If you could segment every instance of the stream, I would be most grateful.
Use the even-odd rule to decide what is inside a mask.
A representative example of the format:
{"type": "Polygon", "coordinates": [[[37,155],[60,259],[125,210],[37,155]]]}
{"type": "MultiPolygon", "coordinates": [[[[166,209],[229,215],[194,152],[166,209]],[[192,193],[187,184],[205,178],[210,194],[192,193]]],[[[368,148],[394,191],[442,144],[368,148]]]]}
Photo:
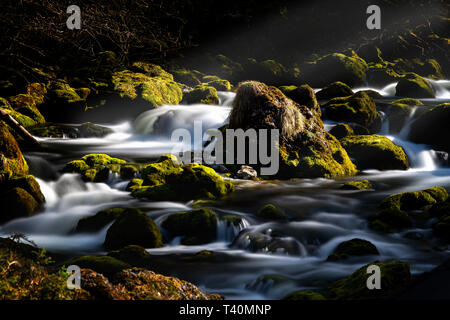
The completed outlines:
{"type": "MultiPolygon", "coordinates": [[[[392,234],[380,234],[369,229],[367,219],[386,196],[399,192],[420,190],[437,185],[450,189],[450,168],[440,166],[435,151],[428,146],[407,141],[410,120],[399,135],[389,135],[386,119],[380,133],[405,149],[411,165],[408,171],[386,171],[368,170],[355,177],[339,179],[295,179],[287,181],[239,181],[236,192],[219,207],[214,208],[218,215],[237,215],[243,218],[240,226],[229,226],[224,222],[218,222],[218,236],[215,242],[199,246],[181,246],[179,237],[172,239],[161,248],[147,250],[153,257],[153,271],[190,281],[206,292],[220,294],[229,299],[279,299],[296,290],[317,288],[324,283],[344,277],[371,261],[397,259],[410,263],[412,274],[418,274],[432,269],[450,255],[449,248],[436,248],[432,238],[432,219],[415,228],[392,234]],[[326,259],[341,241],[359,238],[371,241],[379,250],[381,256],[369,256],[337,262],[327,262],[326,259]],[[254,213],[267,203],[273,203],[287,213],[289,221],[269,222],[259,219],[254,213]],[[345,181],[368,179],[376,186],[376,190],[352,191],[339,189],[345,181]],[[213,258],[205,260],[189,259],[200,250],[215,251],[213,258]],[[266,244],[259,247],[255,242],[266,244]]],[[[128,160],[151,159],[170,152],[174,146],[169,137],[175,129],[184,128],[193,131],[193,120],[202,120],[204,128],[218,128],[227,123],[235,93],[219,92],[220,105],[163,106],[143,113],[135,121],[116,124],[98,123],[111,129],[113,133],[103,138],[62,139],[50,138],[37,138],[43,145],[43,151],[25,153],[31,174],[35,175],[46,198],[45,211],[32,217],[17,219],[0,226],[0,236],[7,236],[13,232],[22,232],[42,248],[71,255],[106,254],[102,246],[109,225],[99,232],[90,234],[76,234],[72,232],[80,219],[107,208],[134,206],[144,211],[160,226],[167,215],[192,208],[192,202],[152,202],[135,200],[125,189],[129,182],[112,173],[106,183],[86,183],[75,174],[62,174],[58,171],[68,162],[88,153],[103,153],[128,160]]],[[[450,101],[449,80],[433,81],[437,95],[437,99],[423,99],[425,107],[450,101]]],[[[395,83],[378,91],[386,102],[394,100],[395,83]]],[[[333,123],[325,120],[326,129],[332,128],[333,123]]]]}

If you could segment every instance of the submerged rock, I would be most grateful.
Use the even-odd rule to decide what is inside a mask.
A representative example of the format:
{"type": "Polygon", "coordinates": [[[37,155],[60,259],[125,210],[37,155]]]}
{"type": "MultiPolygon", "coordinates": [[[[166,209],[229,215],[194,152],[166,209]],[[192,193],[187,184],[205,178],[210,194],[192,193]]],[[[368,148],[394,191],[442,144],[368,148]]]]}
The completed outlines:
{"type": "Polygon", "coordinates": [[[83,257],[76,258],[66,263],[69,265],[76,265],[80,267],[80,268],[91,269],[104,275],[109,278],[113,276],[123,270],[132,267],[128,264],[115,258],[108,256],[81,256],[83,257]]]}
{"type": "Polygon", "coordinates": [[[343,146],[351,158],[355,160],[358,170],[372,169],[385,170],[405,170],[409,168],[409,165],[407,157],[402,147],[396,145],[386,137],[378,135],[360,135],[358,136],[352,136],[341,139],[342,146],[343,146]]]}
{"type": "Polygon", "coordinates": [[[122,214],[126,211],[126,208],[113,208],[109,209],[101,210],[93,216],[83,218],[79,220],[75,229],[76,232],[95,232],[99,231],[107,225],[115,220],[122,214]]]}
{"type": "Polygon", "coordinates": [[[310,290],[300,290],[302,291],[297,291],[287,295],[281,300],[292,301],[309,301],[326,300],[326,298],[321,294],[317,292],[310,290]]]}
{"type": "Polygon", "coordinates": [[[345,241],[339,244],[332,254],[328,256],[327,261],[337,261],[346,259],[351,257],[358,256],[375,255],[379,255],[379,252],[375,245],[370,242],[366,240],[356,238],[351,240],[345,241]]]}
{"type": "Polygon", "coordinates": [[[287,218],[286,214],[282,211],[272,204],[267,204],[257,212],[257,216],[264,219],[271,220],[282,220],[287,218]]]}
{"type": "Polygon", "coordinates": [[[341,189],[346,190],[365,190],[372,189],[372,185],[370,181],[368,180],[362,180],[360,181],[350,181],[345,183],[341,188],[341,189]]]}
{"type": "Polygon", "coordinates": [[[162,223],[162,227],[169,231],[172,236],[183,236],[182,243],[186,245],[194,245],[206,243],[216,240],[217,230],[217,223],[218,219],[216,214],[213,210],[205,208],[197,209],[191,211],[181,212],[169,215],[162,223]]]}
{"type": "MultiPolygon", "coordinates": [[[[356,170],[338,140],[325,131],[320,117],[305,106],[300,105],[288,98],[278,89],[258,82],[248,81],[240,84],[233,104],[228,129],[278,129],[280,133],[280,141],[278,149],[280,158],[280,170],[274,177],[283,178],[294,178],[333,177],[351,175],[355,174],[356,170]]],[[[257,169],[261,165],[253,165],[257,169]]]]}
{"type": "Polygon", "coordinates": [[[380,115],[377,111],[373,99],[363,92],[358,92],[350,96],[333,98],[325,104],[323,106],[325,110],[325,117],[331,120],[358,124],[363,126],[374,132],[378,131],[381,126],[381,119],[380,115]]]}
{"type": "Polygon", "coordinates": [[[396,87],[396,96],[410,97],[415,98],[436,98],[432,87],[428,80],[416,74],[412,73],[408,73],[399,81],[396,87]]]}
{"type": "Polygon", "coordinates": [[[115,250],[130,245],[139,245],[148,248],[155,248],[162,247],[163,243],[162,239],[162,235],[159,229],[150,217],[139,210],[134,208],[127,208],[116,220],[108,230],[105,238],[104,247],[109,250],[115,250]]]}
{"type": "Polygon", "coordinates": [[[450,122],[450,103],[444,103],[433,108],[426,112],[417,119],[411,127],[408,139],[416,143],[422,143],[431,145],[435,148],[449,152],[450,152],[450,126],[448,125],[450,122]]]}
{"type": "Polygon", "coordinates": [[[364,266],[349,276],[334,283],[329,287],[327,296],[332,299],[343,300],[352,300],[375,299],[387,298],[396,293],[407,285],[411,280],[410,268],[408,264],[400,261],[384,262],[377,261],[364,266]],[[370,275],[367,274],[367,270],[370,265],[375,265],[380,268],[381,284],[381,289],[373,290],[369,290],[367,287],[367,280],[370,275]]]}

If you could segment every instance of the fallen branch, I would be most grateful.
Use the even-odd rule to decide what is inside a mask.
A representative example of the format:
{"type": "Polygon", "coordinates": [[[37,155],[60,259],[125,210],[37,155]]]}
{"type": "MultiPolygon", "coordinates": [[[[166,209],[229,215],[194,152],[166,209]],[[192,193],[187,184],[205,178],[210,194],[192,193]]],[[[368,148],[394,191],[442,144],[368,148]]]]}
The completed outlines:
{"type": "Polygon", "coordinates": [[[0,109],[0,119],[10,126],[25,140],[36,146],[41,146],[39,142],[21,125],[3,109],[1,107],[0,109]]]}

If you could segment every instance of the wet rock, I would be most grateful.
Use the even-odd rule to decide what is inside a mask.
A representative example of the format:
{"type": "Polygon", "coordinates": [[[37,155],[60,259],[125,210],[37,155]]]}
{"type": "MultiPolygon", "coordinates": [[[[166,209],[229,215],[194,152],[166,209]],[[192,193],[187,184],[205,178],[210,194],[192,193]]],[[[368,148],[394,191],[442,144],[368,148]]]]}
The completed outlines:
{"type": "Polygon", "coordinates": [[[305,84],[298,87],[296,86],[282,86],[279,88],[286,96],[294,101],[299,104],[307,107],[318,116],[321,117],[321,110],[314,91],[309,85],[305,84]]]}
{"type": "Polygon", "coordinates": [[[9,131],[6,125],[2,122],[0,122],[0,155],[1,159],[0,164],[0,172],[2,176],[8,177],[18,175],[26,175],[28,172],[28,166],[23,156],[18,144],[16,140],[9,131]]]}
{"type": "Polygon", "coordinates": [[[121,179],[125,180],[129,180],[135,178],[139,170],[138,169],[136,166],[130,165],[125,165],[120,167],[120,175],[121,179]]]}
{"type": "Polygon", "coordinates": [[[337,97],[345,97],[353,95],[354,93],[350,87],[344,83],[339,81],[326,85],[323,89],[319,91],[316,95],[318,99],[328,100],[337,97]]]}
{"type": "Polygon", "coordinates": [[[205,208],[172,214],[165,219],[162,224],[162,227],[169,231],[172,236],[183,236],[182,243],[186,245],[194,245],[206,243],[216,240],[217,230],[217,215],[213,210],[205,208]]]}
{"type": "MultiPolygon", "coordinates": [[[[280,178],[290,178],[335,177],[355,174],[356,170],[338,140],[325,131],[321,119],[305,106],[301,106],[285,96],[281,91],[274,87],[269,87],[262,83],[251,81],[240,83],[230,116],[229,129],[276,129],[280,129],[280,142],[279,146],[280,164],[280,171],[274,176],[280,178]]],[[[251,165],[258,169],[259,165],[251,165]]]]}
{"type": "Polygon", "coordinates": [[[9,221],[13,219],[32,216],[36,212],[41,208],[41,205],[37,202],[35,198],[22,188],[16,187],[17,188],[10,189],[5,192],[2,192],[0,196],[0,202],[2,205],[2,213],[0,216],[0,222],[3,223],[9,221]]]}
{"type": "Polygon", "coordinates": [[[376,261],[359,269],[349,276],[334,283],[328,288],[327,296],[332,299],[343,300],[353,300],[376,299],[386,298],[396,293],[407,285],[411,280],[410,268],[408,264],[400,261],[384,262],[380,262],[376,261]],[[367,268],[371,265],[375,265],[380,268],[381,284],[381,289],[373,290],[368,290],[367,285],[367,277],[368,279],[367,268]]]}
{"type": "Polygon", "coordinates": [[[243,232],[233,241],[232,247],[235,247],[252,251],[253,252],[267,252],[277,254],[284,254],[297,256],[305,254],[305,250],[302,244],[293,238],[289,237],[273,237],[267,234],[258,233],[252,232],[243,232]]]}
{"type": "Polygon", "coordinates": [[[366,240],[356,238],[351,240],[340,243],[334,251],[329,257],[328,255],[327,261],[337,261],[347,259],[351,257],[359,256],[374,255],[379,255],[379,252],[375,245],[370,242],[366,240]]]}
{"type": "Polygon", "coordinates": [[[412,73],[408,73],[399,81],[396,87],[396,96],[410,97],[415,98],[436,98],[432,87],[428,80],[425,79],[416,74],[412,73]]]}
{"type": "Polygon", "coordinates": [[[250,180],[251,180],[257,177],[257,172],[252,167],[244,165],[242,165],[240,170],[237,172],[237,176],[239,179],[250,180]]]}
{"type": "Polygon", "coordinates": [[[76,173],[80,174],[85,181],[94,182],[102,182],[108,180],[110,172],[119,173],[122,166],[126,164],[126,161],[121,159],[111,157],[105,154],[91,154],[83,156],[80,160],[73,160],[66,164],[62,171],[66,173],[76,173]]]}
{"type": "Polygon", "coordinates": [[[137,209],[131,208],[127,208],[117,219],[108,230],[105,238],[104,247],[109,250],[119,249],[128,245],[139,245],[148,248],[154,248],[161,247],[163,244],[161,232],[151,218],[137,209]]]}
{"type": "Polygon", "coordinates": [[[232,87],[231,83],[227,80],[221,79],[220,77],[214,76],[210,76],[206,75],[208,76],[203,76],[202,81],[206,85],[214,88],[218,91],[231,91],[232,87]]]}
{"type": "Polygon", "coordinates": [[[129,245],[118,250],[110,251],[107,255],[119,260],[127,263],[133,266],[143,266],[146,260],[151,256],[143,247],[136,245],[129,245]]]}
{"type": "Polygon", "coordinates": [[[109,128],[93,124],[94,123],[87,122],[78,127],[79,133],[79,137],[86,138],[97,137],[102,138],[114,132],[109,128]]]}
{"type": "Polygon", "coordinates": [[[341,189],[346,190],[365,190],[372,189],[372,185],[370,181],[368,180],[362,180],[360,181],[350,181],[345,183],[341,188],[341,189]]]}
{"type": "Polygon", "coordinates": [[[445,103],[437,106],[424,113],[416,120],[411,128],[408,139],[416,143],[428,144],[439,150],[450,152],[450,143],[448,138],[450,135],[450,127],[448,124],[450,120],[450,103],[445,103]]]}
{"type": "Polygon", "coordinates": [[[396,145],[386,137],[378,135],[360,135],[358,136],[354,136],[346,137],[340,140],[342,145],[352,159],[354,159],[358,169],[361,170],[369,169],[388,170],[405,170],[409,168],[409,165],[407,157],[402,147],[396,145]]]}
{"type": "Polygon", "coordinates": [[[63,137],[72,138],[79,138],[79,131],[76,127],[67,125],[62,125],[49,122],[40,125],[36,125],[28,129],[29,132],[34,135],[40,137],[63,138],[63,137]]]}
{"type": "Polygon", "coordinates": [[[330,120],[351,123],[355,123],[367,127],[373,132],[377,132],[381,126],[381,119],[380,115],[377,111],[373,99],[363,92],[357,92],[351,96],[334,98],[329,101],[325,104],[323,106],[325,110],[325,117],[330,120]]]}
{"type": "Polygon", "coordinates": [[[67,265],[76,265],[82,268],[91,269],[104,275],[109,278],[113,276],[120,271],[126,269],[130,268],[130,265],[124,262],[109,256],[81,256],[83,257],[76,258],[68,262],[67,261],[67,265]]]}
{"type": "Polygon", "coordinates": [[[449,166],[450,162],[449,161],[449,154],[447,152],[441,151],[436,151],[435,153],[438,160],[440,164],[440,165],[445,167],[449,166]]]}
{"type": "Polygon", "coordinates": [[[114,208],[110,209],[101,210],[93,216],[83,218],[79,220],[75,229],[76,232],[98,232],[107,225],[115,220],[122,214],[127,210],[124,208],[114,208]]]}
{"type": "Polygon", "coordinates": [[[186,85],[190,87],[195,87],[201,84],[202,83],[201,79],[202,79],[204,75],[200,72],[196,70],[179,69],[178,69],[171,70],[172,73],[175,81],[186,85]]]}
{"type": "Polygon", "coordinates": [[[268,220],[282,220],[287,218],[286,214],[282,211],[272,204],[267,204],[257,212],[257,216],[268,220]]]}

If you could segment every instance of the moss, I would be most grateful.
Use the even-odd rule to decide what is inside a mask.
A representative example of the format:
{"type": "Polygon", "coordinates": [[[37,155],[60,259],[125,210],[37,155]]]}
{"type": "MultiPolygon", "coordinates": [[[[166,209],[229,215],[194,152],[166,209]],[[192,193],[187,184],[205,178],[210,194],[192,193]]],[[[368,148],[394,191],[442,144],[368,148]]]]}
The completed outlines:
{"type": "Polygon", "coordinates": [[[365,92],[357,92],[351,96],[334,98],[329,101],[325,104],[323,106],[325,110],[325,115],[327,119],[338,121],[355,123],[370,128],[374,131],[378,131],[381,125],[381,119],[374,102],[365,92]]]}
{"type": "Polygon", "coordinates": [[[0,171],[4,172],[8,172],[13,175],[26,175],[28,172],[28,166],[24,158],[17,142],[10,132],[5,124],[0,120],[0,152],[2,156],[0,166],[0,171]]]}
{"type": "Polygon", "coordinates": [[[360,181],[350,181],[345,183],[341,188],[341,189],[348,190],[365,190],[372,189],[372,185],[370,181],[366,180],[362,180],[360,181]]]}
{"type": "Polygon", "coordinates": [[[406,104],[395,102],[390,105],[388,109],[389,129],[390,133],[399,133],[404,127],[406,123],[410,118],[413,111],[413,107],[406,104]]]}
{"type": "Polygon", "coordinates": [[[80,97],[82,100],[86,100],[90,94],[91,92],[92,91],[88,88],[76,88],[75,91],[80,97]]]}
{"type": "Polygon", "coordinates": [[[179,86],[173,81],[167,80],[166,78],[156,77],[151,77],[141,73],[135,73],[128,70],[115,72],[112,77],[112,82],[115,90],[121,98],[127,98],[131,100],[135,100],[139,98],[148,103],[153,107],[157,107],[166,104],[179,104],[182,99],[182,92],[179,86]]]}
{"type": "Polygon", "coordinates": [[[345,137],[354,135],[355,134],[353,129],[347,124],[343,123],[339,123],[333,127],[330,131],[330,133],[338,139],[341,139],[345,137]]]}
{"type": "Polygon", "coordinates": [[[85,163],[91,167],[94,166],[104,165],[117,164],[124,164],[127,162],[124,160],[110,157],[109,155],[103,154],[88,154],[90,155],[86,155],[81,158],[85,163]]]}
{"type": "Polygon", "coordinates": [[[425,79],[414,73],[407,73],[398,83],[396,87],[396,96],[400,96],[416,98],[435,98],[435,95],[431,85],[428,80],[425,79]]]}
{"type": "Polygon", "coordinates": [[[391,104],[401,104],[411,106],[422,106],[424,105],[420,100],[412,98],[404,98],[402,99],[398,99],[392,102],[391,104]]]}
{"type": "Polygon", "coordinates": [[[231,225],[235,226],[239,226],[242,222],[242,217],[234,215],[227,215],[220,217],[221,222],[222,221],[225,221],[227,224],[227,226],[231,226],[231,225]]]}
{"type": "Polygon", "coordinates": [[[144,198],[153,201],[173,201],[180,200],[183,195],[178,195],[175,189],[171,185],[166,183],[167,184],[159,184],[151,186],[145,186],[137,187],[132,191],[131,195],[136,198],[144,198]]]}
{"type": "Polygon", "coordinates": [[[20,94],[9,98],[10,103],[13,110],[33,120],[37,124],[41,123],[45,123],[45,119],[36,106],[36,102],[34,97],[29,94],[20,94]]]}
{"type": "Polygon", "coordinates": [[[409,168],[409,165],[407,157],[404,151],[401,147],[396,145],[386,137],[378,135],[360,135],[358,136],[345,137],[341,141],[342,145],[352,159],[355,159],[358,170],[370,169],[387,170],[405,170],[409,168]]]}
{"type": "Polygon", "coordinates": [[[41,191],[39,183],[36,180],[33,175],[27,175],[25,176],[17,176],[3,183],[0,183],[0,190],[10,189],[15,188],[20,188],[31,194],[38,204],[42,204],[45,202],[45,198],[41,191]]]}
{"type": "Polygon", "coordinates": [[[117,219],[120,215],[124,213],[126,209],[124,208],[113,208],[109,209],[98,211],[94,216],[85,217],[79,220],[75,229],[76,232],[95,232],[99,231],[107,225],[117,219]]]}
{"type": "Polygon", "coordinates": [[[408,211],[413,210],[417,210],[422,209],[427,206],[437,203],[444,202],[448,197],[448,193],[444,188],[435,186],[435,187],[416,192],[407,192],[395,194],[390,196],[383,200],[379,207],[381,209],[390,209],[394,208],[408,211]]]}
{"type": "Polygon", "coordinates": [[[129,245],[118,250],[108,252],[108,256],[109,256],[134,266],[139,266],[144,263],[145,260],[151,256],[143,247],[135,245],[129,245]]]}
{"type": "Polygon", "coordinates": [[[160,247],[163,245],[161,232],[151,218],[137,209],[131,208],[127,208],[117,219],[109,229],[108,229],[105,240],[104,245],[106,249],[111,250],[119,249],[128,245],[139,245],[148,248],[155,248],[160,247]]]}
{"type": "Polygon", "coordinates": [[[195,103],[205,104],[218,105],[219,101],[216,88],[209,86],[203,85],[199,85],[192,90],[185,93],[183,97],[183,103],[188,104],[197,104],[195,103]]]}
{"type": "Polygon", "coordinates": [[[26,128],[29,128],[34,126],[37,124],[36,121],[35,121],[29,117],[22,114],[14,110],[10,109],[6,109],[5,112],[9,114],[12,117],[21,125],[26,128]]]}
{"type": "Polygon", "coordinates": [[[85,138],[96,137],[104,137],[114,132],[110,129],[109,128],[97,125],[94,124],[90,122],[88,122],[81,124],[78,128],[80,136],[81,137],[85,138]]]}
{"type": "Polygon", "coordinates": [[[138,171],[139,171],[137,167],[132,165],[125,165],[120,167],[120,175],[121,179],[126,180],[132,179],[137,175],[138,171]]]}
{"type": "Polygon", "coordinates": [[[48,87],[48,91],[49,99],[58,104],[69,104],[82,102],[83,100],[78,94],[75,89],[70,86],[65,80],[57,79],[59,80],[54,80],[49,83],[48,87]]]}
{"type": "Polygon", "coordinates": [[[231,83],[227,80],[222,79],[216,76],[203,76],[202,81],[202,82],[208,86],[214,87],[218,91],[231,91],[232,87],[231,83]]]}
{"type": "Polygon", "coordinates": [[[191,211],[181,212],[169,215],[162,223],[162,227],[169,231],[172,236],[183,236],[182,244],[193,245],[207,243],[216,240],[217,228],[217,215],[212,209],[201,208],[203,209],[196,209],[191,211]]]}
{"type": "Polygon", "coordinates": [[[378,212],[369,218],[369,224],[372,229],[378,231],[382,232],[387,233],[397,232],[403,229],[408,228],[412,226],[412,220],[406,211],[395,208],[390,209],[384,209],[378,212]]]}
{"type": "Polygon", "coordinates": [[[379,262],[377,261],[362,267],[349,276],[334,283],[328,288],[328,295],[331,299],[344,300],[381,299],[379,298],[388,297],[404,287],[411,281],[411,275],[409,266],[407,263],[399,261],[385,262],[379,262]],[[381,289],[375,290],[369,290],[367,287],[367,279],[371,275],[367,274],[367,268],[371,265],[375,265],[379,267],[381,272],[381,289]]]}
{"type": "Polygon", "coordinates": [[[173,75],[166,71],[160,66],[155,64],[144,62],[134,62],[132,65],[133,71],[139,72],[144,74],[150,77],[158,77],[169,80],[169,81],[173,81],[174,79],[173,75]]]}
{"type": "Polygon", "coordinates": [[[79,138],[79,132],[77,128],[73,126],[50,123],[48,122],[44,124],[35,125],[30,128],[27,128],[30,133],[36,136],[43,137],[64,138],[62,137],[73,138],[79,138]]]}
{"type": "Polygon", "coordinates": [[[186,85],[190,87],[196,87],[196,86],[201,84],[202,83],[201,79],[202,79],[204,75],[200,72],[196,70],[179,69],[173,70],[171,70],[175,81],[186,85]]]}
{"type": "Polygon", "coordinates": [[[130,191],[132,192],[142,186],[142,185],[144,181],[143,179],[133,178],[129,183],[126,188],[126,191],[130,191]]]}
{"type": "Polygon", "coordinates": [[[345,97],[350,96],[354,94],[351,88],[346,84],[342,82],[338,81],[327,85],[321,90],[316,94],[317,98],[326,100],[327,99],[331,99],[337,97],[345,97]]]}
{"type": "Polygon", "coordinates": [[[5,192],[0,195],[0,202],[2,205],[2,212],[0,215],[0,222],[3,223],[14,219],[31,216],[37,211],[41,208],[41,206],[32,195],[30,195],[26,190],[16,187],[5,192]]]}
{"type": "Polygon", "coordinates": [[[174,175],[180,174],[183,170],[180,163],[176,157],[172,158],[160,158],[157,162],[144,166],[142,170],[142,175],[144,179],[145,185],[154,185],[163,184],[165,180],[164,179],[168,176],[173,174],[174,175]]]}
{"type": "Polygon", "coordinates": [[[264,219],[271,220],[280,220],[285,219],[287,218],[284,212],[279,209],[272,204],[268,204],[261,208],[256,215],[264,219]]]}
{"type": "Polygon", "coordinates": [[[351,240],[340,243],[331,255],[327,259],[327,261],[334,261],[343,260],[355,256],[379,255],[379,252],[375,245],[370,242],[366,240],[356,238],[351,240]]]}
{"type": "Polygon", "coordinates": [[[74,160],[69,162],[68,162],[63,169],[63,172],[72,173],[80,173],[80,174],[84,172],[90,168],[86,163],[84,160],[74,160]]]}
{"type": "Polygon", "coordinates": [[[313,89],[309,85],[305,84],[298,87],[296,86],[284,86],[278,87],[286,96],[299,104],[308,107],[312,111],[319,117],[321,116],[321,112],[320,107],[313,89]]]}
{"type": "Polygon", "coordinates": [[[290,294],[284,297],[282,300],[293,301],[313,301],[326,300],[326,298],[321,294],[317,292],[310,290],[300,290],[302,291],[297,291],[290,294]]]}
{"type": "Polygon", "coordinates": [[[112,277],[119,272],[125,269],[130,268],[130,265],[124,262],[109,256],[83,256],[78,258],[76,258],[66,263],[69,265],[76,265],[81,268],[85,268],[94,270],[103,274],[107,277],[112,277]]]}

